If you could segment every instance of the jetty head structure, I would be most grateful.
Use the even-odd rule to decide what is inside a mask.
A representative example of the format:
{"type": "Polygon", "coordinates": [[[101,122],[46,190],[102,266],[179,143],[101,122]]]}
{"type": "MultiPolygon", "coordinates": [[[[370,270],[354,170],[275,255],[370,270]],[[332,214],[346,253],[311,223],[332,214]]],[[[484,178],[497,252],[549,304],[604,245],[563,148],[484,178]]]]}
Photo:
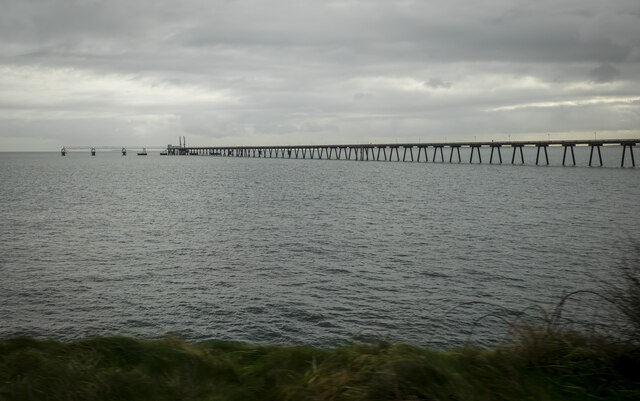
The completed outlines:
{"type": "MultiPolygon", "coordinates": [[[[180,156],[206,155],[211,156],[234,157],[273,158],[305,159],[309,158],[364,161],[445,162],[445,148],[448,155],[448,163],[462,163],[460,148],[471,148],[469,163],[473,163],[477,154],[477,163],[483,163],[481,149],[490,149],[489,164],[503,164],[502,149],[508,147],[511,152],[511,164],[525,164],[523,147],[536,147],[535,165],[549,165],[548,148],[552,146],[563,147],[562,165],[576,165],[574,146],[590,146],[589,166],[593,166],[596,153],[598,166],[603,166],[601,147],[609,145],[617,145],[622,147],[620,166],[636,167],[633,149],[640,141],[640,139],[614,139],[523,141],[496,141],[405,143],[365,144],[307,145],[219,146],[187,146],[185,136],[180,136],[178,145],[168,145],[164,147],[122,147],[121,152],[124,157],[127,153],[127,149],[161,150],[161,155],[180,156]]],[[[70,150],[81,150],[90,149],[92,155],[96,154],[96,147],[63,147],[61,151],[62,157],[70,150]]],[[[105,147],[100,149],[115,150],[119,147],[105,147]]]]}

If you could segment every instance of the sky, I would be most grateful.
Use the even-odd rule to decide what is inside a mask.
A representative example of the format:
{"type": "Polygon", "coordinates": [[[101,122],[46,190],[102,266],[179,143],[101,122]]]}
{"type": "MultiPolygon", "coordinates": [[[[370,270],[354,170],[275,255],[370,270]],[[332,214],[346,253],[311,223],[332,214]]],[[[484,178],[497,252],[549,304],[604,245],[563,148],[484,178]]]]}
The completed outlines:
{"type": "Polygon", "coordinates": [[[529,0],[365,1],[119,0],[0,0],[0,138],[3,151],[58,150],[63,146],[154,146],[178,143],[178,136],[184,135],[189,146],[326,144],[589,138],[640,138],[640,2],[636,0],[529,0]]]}

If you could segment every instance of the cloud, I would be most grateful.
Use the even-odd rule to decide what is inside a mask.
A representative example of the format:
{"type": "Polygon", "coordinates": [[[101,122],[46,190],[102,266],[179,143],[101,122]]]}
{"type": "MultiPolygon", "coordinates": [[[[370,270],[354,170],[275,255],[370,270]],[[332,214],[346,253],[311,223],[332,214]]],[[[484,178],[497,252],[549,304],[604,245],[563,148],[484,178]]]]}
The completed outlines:
{"type": "Polygon", "coordinates": [[[590,79],[594,82],[603,83],[610,82],[614,81],[619,74],[619,70],[614,66],[608,63],[602,63],[597,67],[593,69],[589,72],[590,79]]]}
{"type": "Polygon", "coordinates": [[[636,1],[562,0],[558,1],[490,0],[477,2],[411,1],[317,1],[270,0],[213,1],[185,0],[177,8],[172,1],[26,1],[4,3],[0,19],[0,132],[7,149],[20,149],[26,140],[14,141],[16,131],[33,141],[31,148],[47,149],[53,141],[69,144],[73,141],[95,121],[103,143],[121,142],[125,131],[161,144],[175,141],[175,135],[183,134],[205,143],[263,144],[282,141],[302,143],[373,141],[382,138],[477,137],[543,130],[561,131],[582,125],[577,115],[562,121],[560,111],[587,107],[605,129],[620,129],[619,116],[625,115],[626,135],[640,136],[632,127],[640,127],[638,103],[604,102],[600,99],[628,99],[640,93],[640,13],[636,1]],[[48,141],[39,141],[49,129],[48,141]]]}
{"type": "Polygon", "coordinates": [[[443,88],[447,89],[451,87],[451,83],[449,82],[444,82],[442,79],[438,78],[431,78],[426,82],[424,84],[425,86],[436,89],[439,88],[443,88]]]}
{"type": "Polygon", "coordinates": [[[528,108],[545,108],[568,107],[576,107],[590,105],[610,104],[617,105],[623,105],[625,104],[632,105],[640,101],[640,97],[607,97],[603,98],[596,98],[572,100],[541,102],[537,102],[504,106],[493,108],[486,111],[507,111],[528,108]]]}

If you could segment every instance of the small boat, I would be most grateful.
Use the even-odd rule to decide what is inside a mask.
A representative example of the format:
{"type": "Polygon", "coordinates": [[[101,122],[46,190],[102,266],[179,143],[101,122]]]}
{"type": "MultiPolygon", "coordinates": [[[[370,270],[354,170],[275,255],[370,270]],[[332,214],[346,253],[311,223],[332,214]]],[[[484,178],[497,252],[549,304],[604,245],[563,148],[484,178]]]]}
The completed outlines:
{"type": "Polygon", "coordinates": [[[161,150],[160,155],[168,155],[168,152],[166,151],[162,151],[161,150]]]}
{"type": "Polygon", "coordinates": [[[142,151],[137,153],[138,156],[147,156],[146,148],[143,148],[142,151]]]}

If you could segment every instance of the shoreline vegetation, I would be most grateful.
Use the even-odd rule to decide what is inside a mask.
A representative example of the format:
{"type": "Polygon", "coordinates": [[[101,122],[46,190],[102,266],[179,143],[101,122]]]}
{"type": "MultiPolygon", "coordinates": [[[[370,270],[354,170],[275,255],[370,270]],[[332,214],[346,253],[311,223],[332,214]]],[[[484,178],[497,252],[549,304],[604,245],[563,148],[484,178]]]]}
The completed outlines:
{"type": "Polygon", "coordinates": [[[155,340],[142,340],[124,337],[99,337],[67,342],[20,337],[0,341],[0,400],[600,400],[640,400],[640,346],[630,343],[613,343],[598,337],[572,332],[552,332],[532,331],[515,343],[487,349],[468,346],[448,351],[440,351],[404,344],[392,344],[382,341],[369,344],[356,344],[326,349],[303,346],[255,345],[227,342],[210,342],[190,345],[176,336],[155,340]]]}
{"type": "Polygon", "coordinates": [[[603,283],[599,291],[580,291],[564,296],[553,311],[534,325],[520,319],[514,323],[512,341],[486,350],[471,344],[445,351],[383,341],[326,348],[305,346],[259,345],[218,341],[190,344],[177,336],[146,340],[124,337],[96,337],[67,342],[27,337],[0,338],[0,401],[19,400],[401,400],[465,401],[504,400],[640,400],[640,246],[636,246],[635,259],[632,263],[624,262],[614,281],[603,283]],[[578,331],[559,321],[564,305],[572,297],[585,292],[597,296],[601,302],[614,307],[622,318],[622,325],[607,333],[586,330],[578,331]]]}

